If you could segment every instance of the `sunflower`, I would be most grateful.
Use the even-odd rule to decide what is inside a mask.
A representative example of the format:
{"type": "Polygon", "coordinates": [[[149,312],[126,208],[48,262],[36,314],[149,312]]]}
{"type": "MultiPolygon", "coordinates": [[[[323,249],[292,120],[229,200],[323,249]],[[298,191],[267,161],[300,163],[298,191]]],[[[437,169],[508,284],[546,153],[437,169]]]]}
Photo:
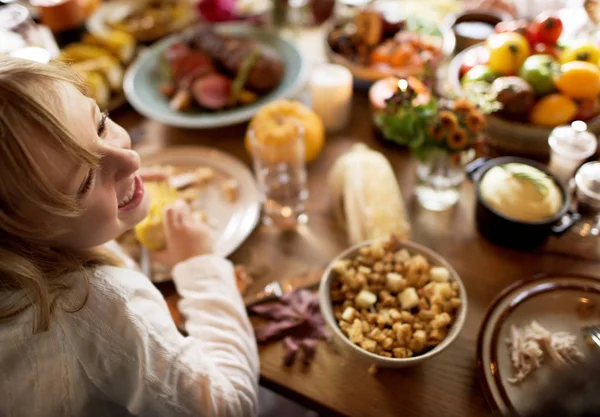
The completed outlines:
{"type": "Polygon", "coordinates": [[[457,112],[465,112],[473,110],[475,110],[475,106],[469,100],[462,98],[464,99],[459,99],[454,102],[453,105],[453,110],[457,112]]]}
{"type": "Polygon", "coordinates": [[[457,129],[448,135],[446,139],[448,145],[450,149],[455,150],[461,150],[467,147],[469,143],[469,139],[465,130],[461,128],[457,128],[457,129]]]}
{"type": "Polygon", "coordinates": [[[455,128],[458,124],[458,120],[456,116],[453,112],[446,110],[441,110],[438,115],[439,122],[442,128],[445,129],[449,130],[455,128]]]}
{"type": "Polygon", "coordinates": [[[446,131],[439,123],[436,123],[429,126],[427,132],[429,136],[431,136],[434,140],[439,141],[443,141],[445,137],[446,131]]]}
{"type": "Polygon", "coordinates": [[[468,129],[474,133],[478,133],[481,129],[485,128],[486,122],[485,117],[476,110],[472,110],[466,115],[465,122],[468,129]]]}

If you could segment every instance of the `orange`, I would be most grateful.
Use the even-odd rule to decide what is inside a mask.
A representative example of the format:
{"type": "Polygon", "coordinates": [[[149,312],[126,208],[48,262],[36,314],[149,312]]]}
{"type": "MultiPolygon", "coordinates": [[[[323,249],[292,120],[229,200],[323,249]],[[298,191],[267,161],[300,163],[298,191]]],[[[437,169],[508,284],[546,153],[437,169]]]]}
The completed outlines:
{"type": "Polygon", "coordinates": [[[597,66],[591,63],[582,61],[572,61],[562,65],[560,73],[555,77],[554,82],[556,86],[561,92],[570,97],[579,99],[594,98],[600,93],[600,71],[597,66]]]}
{"type": "Polygon", "coordinates": [[[533,107],[530,114],[530,119],[531,123],[542,126],[552,127],[564,124],[570,122],[577,112],[577,106],[570,98],[562,94],[557,93],[546,96],[540,99],[533,107]]]}
{"type": "Polygon", "coordinates": [[[283,145],[285,141],[295,136],[297,132],[295,126],[290,126],[285,120],[289,121],[294,119],[301,124],[304,130],[304,135],[305,157],[306,162],[310,162],[317,158],[323,148],[325,137],[325,131],[323,122],[316,113],[299,101],[285,100],[277,100],[262,107],[253,118],[250,123],[245,139],[245,145],[247,150],[251,153],[253,148],[249,133],[253,131],[258,141],[267,145],[283,145]]]}

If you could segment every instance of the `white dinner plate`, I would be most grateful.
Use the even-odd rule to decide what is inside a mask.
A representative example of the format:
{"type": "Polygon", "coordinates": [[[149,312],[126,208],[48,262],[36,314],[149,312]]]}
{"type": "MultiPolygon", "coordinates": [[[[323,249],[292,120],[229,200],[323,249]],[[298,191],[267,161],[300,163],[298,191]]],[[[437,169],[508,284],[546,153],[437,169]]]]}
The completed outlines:
{"type": "Polygon", "coordinates": [[[240,161],[232,156],[217,150],[203,147],[190,146],[166,148],[156,153],[141,155],[142,165],[147,166],[162,164],[193,168],[201,166],[212,167],[217,173],[218,177],[236,179],[239,185],[239,196],[234,203],[225,202],[218,184],[209,184],[203,190],[200,201],[203,209],[207,212],[208,222],[214,230],[215,235],[214,248],[214,253],[226,257],[235,251],[247,238],[255,228],[260,217],[260,195],[252,172],[240,161]]]}
{"type": "Polygon", "coordinates": [[[534,401],[539,398],[538,392],[545,382],[549,381],[556,370],[550,363],[543,364],[518,385],[512,384],[507,380],[515,375],[510,359],[507,339],[509,338],[511,325],[524,326],[534,320],[552,332],[566,331],[576,336],[578,346],[587,358],[595,347],[591,347],[585,342],[581,328],[586,325],[597,324],[600,320],[600,279],[580,276],[561,275],[559,276],[518,282],[505,290],[492,304],[488,310],[481,327],[478,339],[477,354],[480,381],[490,405],[505,415],[523,415],[535,405],[534,401]],[[577,312],[582,300],[587,300],[596,306],[591,315],[584,317],[577,312]]]}

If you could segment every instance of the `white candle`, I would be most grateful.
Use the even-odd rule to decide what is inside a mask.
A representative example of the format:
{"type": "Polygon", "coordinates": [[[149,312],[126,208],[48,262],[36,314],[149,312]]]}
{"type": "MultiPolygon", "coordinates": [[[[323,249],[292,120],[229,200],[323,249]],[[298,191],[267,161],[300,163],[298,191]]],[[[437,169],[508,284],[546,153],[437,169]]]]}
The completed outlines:
{"type": "Polygon", "coordinates": [[[332,64],[325,64],[317,67],[312,72],[309,85],[313,110],[318,114],[323,121],[325,128],[329,133],[343,129],[348,123],[351,109],[353,81],[351,72],[346,68],[340,65],[332,64]]]}

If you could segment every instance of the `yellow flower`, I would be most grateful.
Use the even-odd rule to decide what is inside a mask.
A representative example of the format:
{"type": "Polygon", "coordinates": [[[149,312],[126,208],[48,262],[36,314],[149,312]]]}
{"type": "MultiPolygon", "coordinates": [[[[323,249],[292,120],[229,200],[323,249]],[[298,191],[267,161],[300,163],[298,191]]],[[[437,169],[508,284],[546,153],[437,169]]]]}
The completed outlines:
{"type": "Polygon", "coordinates": [[[479,133],[486,126],[486,122],[485,118],[482,114],[475,110],[471,110],[467,115],[465,119],[465,123],[468,129],[475,133],[479,133]]]}
{"type": "Polygon", "coordinates": [[[450,149],[455,150],[461,150],[467,147],[469,143],[469,139],[467,133],[462,128],[458,128],[449,134],[446,139],[448,145],[450,149]]]}
{"type": "Polygon", "coordinates": [[[428,130],[428,134],[432,137],[437,141],[441,141],[444,140],[445,134],[446,133],[442,126],[438,123],[429,126],[428,130]]]}
{"type": "Polygon", "coordinates": [[[455,114],[450,111],[444,110],[443,110],[439,112],[438,117],[440,124],[443,129],[451,129],[457,126],[458,124],[458,120],[455,114]]]}
{"type": "Polygon", "coordinates": [[[475,107],[473,103],[472,104],[469,100],[462,98],[464,99],[459,99],[454,102],[453,105],[453,110],[457,112],[465,112],[473,110],[475,110],[475,107]]]}

